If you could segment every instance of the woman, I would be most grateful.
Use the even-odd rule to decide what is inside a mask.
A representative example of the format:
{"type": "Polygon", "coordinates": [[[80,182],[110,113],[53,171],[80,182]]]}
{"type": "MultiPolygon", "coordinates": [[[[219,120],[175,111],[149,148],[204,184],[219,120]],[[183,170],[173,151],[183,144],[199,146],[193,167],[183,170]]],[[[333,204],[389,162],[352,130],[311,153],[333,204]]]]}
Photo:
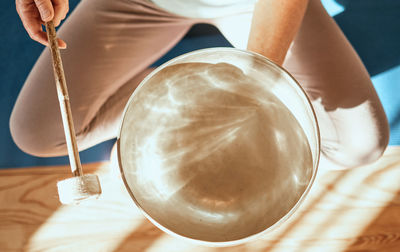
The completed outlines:
{"type": "MultiPolygon", "coordinates": [[[[115,137],[123,109],[130,95],[143,78],[152,70],[148,67],[177,43],[195,23],[207,23],[215,25],[235,47],[257,52],[282,65],[299,81],[311,99],[320,125],[323,158],[331,165],[335,164],[336,168],[348,168],[372,162],[381,156],[388,143],[389,131],[386,116],[366,70],[358,56],[333,20],[326,12],[319,0],[226,0],[222,1],[202,0],[185,1],[181,0],[83,0],[60,29],[58,35],[68,42],[68,49],[62,54],[80,150],[115,137]]],[[[15,105],[10,122],[11,132],[15,142],[25,152],[39,156],[54,156],[66,154],[66,145],[53,80],[49,50],[44,50],[28,77],[15,105]]],[[[45,33],[41,29],[41,23],[53,20],[57,26],[68,11],[68,0],[16,0],[17,10],[25,27],[31,38],[45,45],[47,41],[45,33]]],[[[64,49],[67,44],[60,39],[59,44],[64,49]]]]}

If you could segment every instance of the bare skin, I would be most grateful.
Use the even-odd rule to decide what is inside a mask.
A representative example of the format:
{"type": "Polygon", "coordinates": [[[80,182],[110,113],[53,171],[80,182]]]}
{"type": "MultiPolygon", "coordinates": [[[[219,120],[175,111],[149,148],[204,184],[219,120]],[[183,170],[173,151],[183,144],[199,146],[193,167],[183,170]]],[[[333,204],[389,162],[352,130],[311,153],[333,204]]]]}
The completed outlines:
{"type": "Polygon", "coordinates": [[[247,49],[265,56],[276,63],[282,65],[290,45],[298,31],[302,22],[309,0],[259,0],[256,4],[254,11],[251,28],[247,49]]]}
{"type": "MultiPolygon", "coordinates": [[[[46,22],[53,20],[55,25],[58,26],[62,20],[66,17],[69,9],[69,5],[68,0],[16,0],[16,9],[25,29],[28,33],[31,38],[36,41],[46,46],[48,45],[46,33],[42,30],[42,25],[46,22]]],[[[67,45],[62,39],[58,39],[59,47],[65,49],[67,45]]]]}

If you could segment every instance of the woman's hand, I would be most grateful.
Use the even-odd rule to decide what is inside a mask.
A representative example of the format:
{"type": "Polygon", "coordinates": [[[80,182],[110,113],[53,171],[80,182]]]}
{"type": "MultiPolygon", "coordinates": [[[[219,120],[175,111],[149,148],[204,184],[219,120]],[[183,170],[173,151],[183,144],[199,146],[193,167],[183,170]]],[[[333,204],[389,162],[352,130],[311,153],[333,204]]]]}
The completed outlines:
{"type": "MultiPolygon", "coordinates": [[[[52,20],[57,27],[65,17],[69,9],[68,0],[16,0],[16,9],[19,15],[26,30],[31,38],[36,41],[46,46],[48,45],[47,37],[46,33],[42,30],[42,24],[52,20]]],[[[66,43],[62,40],[58,38],[59,48],[66,48],[66,43]]]]}

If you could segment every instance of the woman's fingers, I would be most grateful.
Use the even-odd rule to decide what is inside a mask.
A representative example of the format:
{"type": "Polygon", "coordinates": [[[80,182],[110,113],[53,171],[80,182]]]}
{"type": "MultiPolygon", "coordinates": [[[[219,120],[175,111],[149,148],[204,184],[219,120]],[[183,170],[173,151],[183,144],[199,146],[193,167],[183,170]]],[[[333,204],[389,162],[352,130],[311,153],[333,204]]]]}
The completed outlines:
{"type": "MultiPolygon", "coordinates": [[[[41,24],[38,25],[38,26],[31,23],[30,25],[26,25],[26,23],[29,23],[29,21],[25,21],[24,23],[24,19],[22,19],[24,26],[28,33],[31,38],[36,41],[44,45],[44,46],[48,46],[48,42],[47,35],[42,29],[41,24]]],[[[66,49],[67,45],[66,46],[66,42],[59,38],[58,39],[58,45],[60,49],[66,49]]]]}
{"type": "Polygon", "coordinates": [[[66,49],[67,47],[67,46],[66,42],[59,38],[58,39],[58,45],[60,49],[66,49]]]}
{"type": "MultiPolygon", "coordinates": [[[[55,16],[54,9],[51,0],[16,0],[16,8],[24,27],[32,39],[46,46],[48,45],[47,34],[43,31],[42,26],[43,23],[52,20],[55,16]]],[[[68,4],[67,0],[55,0],[64,2],[67,7],[60,8],[63,10],[63,14],[58,16],[65,17],[68,10],[68,4]]],[[[66,49],[66,43],[62,40],[58,38],[58,44],[61,49],[66,49]]]]}
{"type": "MultiPolygon", "coordinates": [[[[42,30],[42,26],[40,22],[38,22],[30,16],[25,15],[21,15],[21,19],[26,30],[31,38],[36,41],[44,45],[45,46],[49,45],[48,44],[47,34],[42,30]]],[[[66,44],[62,39],[58,38],[58,44],[60,49],[65,49],[67,45],[66,44]]]]}
{"type": "Polygon", "coordinates": [[[16,8],[25,29],[28,33],[31,38],[36,41],[44,45],[48,44],[47,43],[47,39],[46,35],[43,31],[41,26],[42,22],[40,14],[38,8],[34,5],[32,1],[29,4],[29,1],[21,0],[17,0],[16,3],[16,8]]]}
{"type": "Polygon", "coordinates": [[[53,5],[55,14],[54,13],[54,18],[53,20],[56,27],[60,24],[60,23],[66,16],[69,10],[69,5],[67,0],[54,0],[52,1],[53,5]]]}
{"type": "Polygon", "coordinates": [[[34,0],[34,2],[40,14],[41,18],[41,19],[43,22],[47,22],[52,20],[54,16],[54,12],[53,5],[51,0],[34,0]]]}

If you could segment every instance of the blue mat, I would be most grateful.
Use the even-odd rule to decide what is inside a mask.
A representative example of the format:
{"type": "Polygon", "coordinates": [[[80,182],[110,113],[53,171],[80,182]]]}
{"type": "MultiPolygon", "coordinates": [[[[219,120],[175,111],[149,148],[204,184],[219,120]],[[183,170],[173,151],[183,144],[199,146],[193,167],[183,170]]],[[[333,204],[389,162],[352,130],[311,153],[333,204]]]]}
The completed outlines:
{"type": "MultiPolygon", "coordinates": [[[[323,0],[324,5],[335,19],[359,54],[371,75],[375,86],[382,101],[390,122],[391,130],[390,145],[400,145],[400,100],[398,96],[400,89],[400,0],[338,0],[339,4],[331,0],[323,0]]],[[[43,49],[41,45],[30,40],[23,28],[15,10],[14,1],[0,1],[0,22],[2,29],[0,48],[1,59],[0,64],[0,140],[0,168],[67,164],[69,160],[65,157],[53,158],[39,158],[28,155],[19,150],[13,142],[9,132],[9,117],[20,88],[37,58],[43,49]]],[[[219,33],[215,28],[205,25],[198,25],[193,28],[181,42],[154,65],[158,65],[181,54],[202,48],[230,45],[219,33]]],[[[110,140],[81,153],[82,162],[91,162],[108,159],[110,150],[114,141],[110,140]]],[[[79,0],[70,0],[70,11],[78,4],[79,0]]]]}

